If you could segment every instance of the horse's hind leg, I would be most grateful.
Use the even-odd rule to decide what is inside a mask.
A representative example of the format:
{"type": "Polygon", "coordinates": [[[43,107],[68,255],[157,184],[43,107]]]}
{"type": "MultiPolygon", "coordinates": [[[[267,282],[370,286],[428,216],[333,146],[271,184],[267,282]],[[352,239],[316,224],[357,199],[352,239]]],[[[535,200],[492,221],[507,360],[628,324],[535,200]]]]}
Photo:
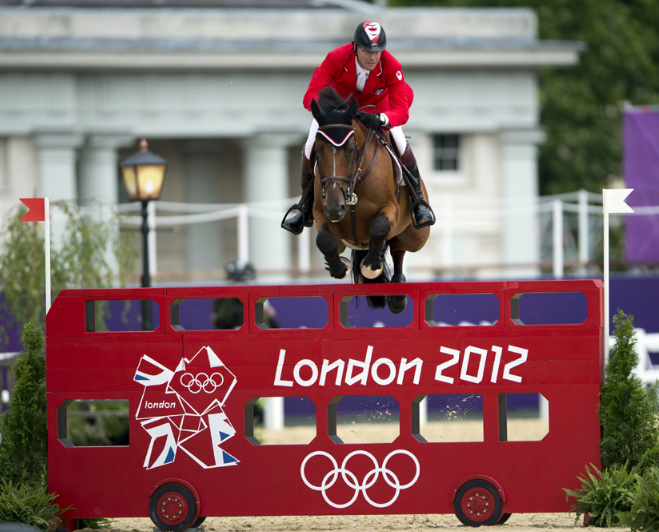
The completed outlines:
{"type": "MultiPolygon", "coordinates": [[[[402,272],[403,266],[403,261],[406,251],[402,246],[398,238],[393,238],[390,242],[390,252],[392,257],[394,268],[394,273],[391,280],[392,283],[402,283],[406,281],[406,279],[402,272]]],[[[387,295],[387,306],[392,313],[397,314],[401,312],[406,308],[407,302],[407,294],[387,295]]]]}
{"type": "Polygon", "coordinates": [[[363,276],[369,279],[374,279],[381,275],[384,267],[384,255],[386,251],[386,238],[391,229],[391,223],[385,214],[380,213],[371,222],[369,233],[369,249],[367,255],[362,261],[360,268],[363,276]]]}
{"type": "Polygon", "coordinates": [[[316,244],[318,248],[324,256],[331,277],[338,279],[344,279],[350,272],[347,264],[341,260],[338,250],[338,243],[335,237],[328,228],[326,224],[322,224],[316,238],[316,244]]]}

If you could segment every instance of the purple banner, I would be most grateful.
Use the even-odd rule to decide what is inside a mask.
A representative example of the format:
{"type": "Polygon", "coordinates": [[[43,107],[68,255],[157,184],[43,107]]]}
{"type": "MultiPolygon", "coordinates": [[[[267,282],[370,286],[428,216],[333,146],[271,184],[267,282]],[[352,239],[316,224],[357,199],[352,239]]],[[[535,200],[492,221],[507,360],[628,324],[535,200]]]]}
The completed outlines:
{"type": "MultiPolygon", "coordinates": [[[[628,197],[627,202],[631,207],[659,205],[659,112],[653,111],[634,110],[625,112],[623,126],[624,158],[624,175],[627,188],[633,188],[634,192],[628,197]]],[[[630,263],[659,262],[659,215],[639,215],[635,216],[626,216],[626,259],[630,263]]]]}

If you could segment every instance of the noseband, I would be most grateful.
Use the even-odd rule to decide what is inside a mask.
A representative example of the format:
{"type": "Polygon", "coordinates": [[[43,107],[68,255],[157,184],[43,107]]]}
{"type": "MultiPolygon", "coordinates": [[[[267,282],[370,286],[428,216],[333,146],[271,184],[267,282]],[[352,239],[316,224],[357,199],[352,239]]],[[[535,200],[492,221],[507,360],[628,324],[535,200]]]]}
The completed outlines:
{"type": "Polygon", "coordinates": [[[335,175],[327,176],[322,176],[322,162],[318,156],[318,167],[319,175],[322,188],[322,197],[324,202],[326,198],[326,189],[329,184],[334,184],[339,186],[342,192],[345,204],[352,206],[356,205],[358,200],[357,196],[354,192],[354,188],[368,173],[374,164],[377,154],[377,144],[373,159],[366,172],[362,173],[362,165],[370,143],[374,136],[374,132],[369,129],[367,138],[358,165],[357,160],[359,154],[359,150],[354,129],[351,125],[339,124],[329,124],[319,127],[317,135],[330,142],[334,151],[338,148],[342,150],[351,139],[354,148],[350,164],[349,176],[339,176],[335,175]],[[340,140],[336,140],[337,135],[332,135],[331,133],[341,129],[346,130],[346,135],[340,140]]]}
{"type": "Polygon", "coordinates": [[[330,124],[319,127],[317,135],[328,141],[332,146],[334,154],[338,148],[343,149],[351,140],[354,148],[350,164],[349,176],[339,176],[335,175],[327,176],[322,176],[322,162],[319,157],[318,169],[322,188],[322,197],[324,202],[326,199],[326,192],[327,186],[331,184],[338,185],[342,192],[346,205],[352,205],[357,202],[357,198],[353,191],[354,185],[353,180],[358,153],[359,152],[354,133],[354,129],[351,125],[337,124],[330,124]],[[338,130],[347,130],[345,135],[342,140],[335,140],[339,136],[334,133],[338,130]]]}

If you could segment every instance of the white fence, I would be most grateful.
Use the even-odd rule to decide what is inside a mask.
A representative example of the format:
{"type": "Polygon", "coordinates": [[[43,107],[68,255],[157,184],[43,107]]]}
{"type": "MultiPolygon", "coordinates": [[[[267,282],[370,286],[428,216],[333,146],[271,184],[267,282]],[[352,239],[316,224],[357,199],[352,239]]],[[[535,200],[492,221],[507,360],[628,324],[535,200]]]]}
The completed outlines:
{"type": "MultiPolygon", "coordinates": [[[[527,214],[535,216],[538,232],[538,263],[521,266],[532,266],[553,273],[554,278],[561,279],[568,270],[582,275],[590,271],[600,271],[602,258],[603,220],[601,195],[582,190],[573,193],[540,197],[533,203],[500,205],[493,199],[484,210],[483,205],[471,206],[461,198],[444,195],[437,207],[440,215],[430,239],[441,239],[437,261],[432,267],[435,271],[476,273],[480,271],[492,272],[520,266],[475,260],[472,265],[458,259],[458,242],[468,232],[474,233],[473,225],[489,223],[485,219],[500,221],[511,215],[527,214]]],[[[278,228],[283,212],[298,199],[291,199],[245,204],[195,204],[158,201],[149,203],[150,227],[169,227],[211,222],[233,218],[237,220],[235,237],[238,259],[249,260],[249,225],[251,219],[265,218],[274,222],[278,228]]],[[[312,254],[318,252],[311,244],[310,231],[295,240],[297,247],[297,272],[303,276],[308,275],[312,268],[312,254]]],[[[131,214],[140,208],[138,204],[124,204],[119,206],[121,212],[128,214],[126,223],[137,227],[141,225],[141,217],[131,214]]],[[[158,274],[155,249],[156,244],[155,231],[149,233],[151,275],[158,274]]],[[[659,215],[659,206],[636,207],[634,215],[659,215]]],[[[612,229],[622,223],[622,217],[615,216],[611,218],[612,229]]]]}

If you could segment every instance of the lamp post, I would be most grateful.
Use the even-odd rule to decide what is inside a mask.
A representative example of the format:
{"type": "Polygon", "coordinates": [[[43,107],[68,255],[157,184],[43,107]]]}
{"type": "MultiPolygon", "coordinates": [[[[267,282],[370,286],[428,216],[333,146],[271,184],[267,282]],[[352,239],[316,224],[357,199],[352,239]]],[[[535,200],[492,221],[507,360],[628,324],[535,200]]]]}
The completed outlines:
{"type": "MultiPolygon", "coordinates": [[[[120,168],[124,182],[130,201],[140,201],[142,205],[142,224],[141,229],[143,237],[143,271],[141,287],[151,287],[148,245],[148,234],[150,229],[148,223],[148,213],[147,208],[149,201],[159,199],[163,184],[167,163],[165,159],[148,151],[148,145],[146,139],[142,139],[140,143],[140,150],[120,163],[120,168]]],[[[142,330],[152,330],[150,307],[148,300],[142,300],[142,330]]]]}

